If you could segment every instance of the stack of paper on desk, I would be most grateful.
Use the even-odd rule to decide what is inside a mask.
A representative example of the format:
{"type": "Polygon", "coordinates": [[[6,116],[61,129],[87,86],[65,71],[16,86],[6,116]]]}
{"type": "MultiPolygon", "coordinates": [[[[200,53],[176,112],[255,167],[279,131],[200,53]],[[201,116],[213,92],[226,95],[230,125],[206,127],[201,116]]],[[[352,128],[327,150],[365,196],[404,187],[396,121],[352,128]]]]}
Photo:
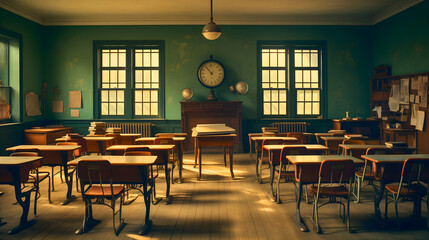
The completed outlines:
{"type": "Polygon", "coordinates": [[[194,128],[192,130],[192,135],[194,136],[213,135],[226,134],[230,134],[235,133],[235,129],[232,128],[227,126],[224,124],[199,124],[194,128]]]}

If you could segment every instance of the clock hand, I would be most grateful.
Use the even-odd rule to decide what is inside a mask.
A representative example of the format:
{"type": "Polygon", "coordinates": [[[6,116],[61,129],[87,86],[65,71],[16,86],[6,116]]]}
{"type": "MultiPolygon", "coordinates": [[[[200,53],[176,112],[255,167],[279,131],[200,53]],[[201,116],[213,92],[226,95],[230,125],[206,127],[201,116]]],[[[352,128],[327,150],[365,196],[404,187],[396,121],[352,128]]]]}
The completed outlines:
{"type": "Polygon", "coordinates": [[[206,65],[205,68],[209,71],[212,76],[213,74],[214,73],[210,71],[207,67],[206,65]]]}

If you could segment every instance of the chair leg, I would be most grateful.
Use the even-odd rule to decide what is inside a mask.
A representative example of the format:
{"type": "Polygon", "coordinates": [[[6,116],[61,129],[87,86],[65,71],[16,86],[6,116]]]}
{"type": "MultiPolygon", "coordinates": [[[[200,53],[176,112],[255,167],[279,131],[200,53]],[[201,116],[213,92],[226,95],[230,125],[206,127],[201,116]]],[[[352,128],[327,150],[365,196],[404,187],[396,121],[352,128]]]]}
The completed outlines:
{"type": "Polygon", "coordinates": [[[280,163],[279,170],[279,174],[278,174],[276,186],[277,186],[276,189],[276,203],[281,203],[280,196],[280,184],[281,176],[282,166],[283,168],[282,163],[280,163]]]}
{"type": "Polygon", "coordinates": [[[313,220],[315,225],[315,229],[314,229],[316,233],[320,233],[319,221],[318,216],[318,194],[316,194],[316,196],[314,200],[313,213],[313,217],[314,215],[313,220]]]}
{"type": "Polygon", "coordinates": [[[51,179],[48,175],[48,200],[50,204],[52,203],[51,198],[51,179]]]}
{"type": "Polygon", "coordinates": [[[398,209],[398,198],[394,196],[394,201],[395,209],[396,217],[397,227],[399,230],[400,226],[400,221],[398,209]]]}
{"type": "Polygon", "coordinates": [[[52,186],[52,192],[54,192],[55,191],[54,186],[54,168],[56,167],[51,167],[51,172],[52,186]]]}
{"type": "Polygon", "coordinates": [[[385,218],[387,218],[388,210],[388,203],[389,205],[388,198],[388,194],[386,190],[385,201],[385,218]]]}
{"type": "Polygon", "coordinates": [[[347,207],[346,214],[347,228],[349,232],[351,232],[350,219],[350,199],[351,197],[349,193],[349,196],[347,200],[347,207]]]}
{"type": "Polygon", "coordinates": [[[64,183],[63,177],[62,173],[63,172],[62,169],[63,171],[63,167],[61,165],[60,167],[60,173],[59,171],[60,175],[60,178],[62,183],[64,183]]]}

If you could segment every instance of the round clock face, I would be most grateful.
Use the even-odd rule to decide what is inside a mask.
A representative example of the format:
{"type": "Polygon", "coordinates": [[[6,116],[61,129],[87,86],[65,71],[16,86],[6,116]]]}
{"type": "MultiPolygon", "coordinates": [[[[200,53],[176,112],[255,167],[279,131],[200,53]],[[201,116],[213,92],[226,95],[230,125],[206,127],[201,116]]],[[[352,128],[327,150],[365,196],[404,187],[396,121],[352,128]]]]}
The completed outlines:
{"type": "Polygon", "coordinates": [[[217,61],[213,60],[207,60],[201,64],[198,70],[198,78],[201,83],[205,86],[209,88],[214,88],[220,85],[223,81],[225,76],[225,72],[223,67],[221,63],[217,61]]]}

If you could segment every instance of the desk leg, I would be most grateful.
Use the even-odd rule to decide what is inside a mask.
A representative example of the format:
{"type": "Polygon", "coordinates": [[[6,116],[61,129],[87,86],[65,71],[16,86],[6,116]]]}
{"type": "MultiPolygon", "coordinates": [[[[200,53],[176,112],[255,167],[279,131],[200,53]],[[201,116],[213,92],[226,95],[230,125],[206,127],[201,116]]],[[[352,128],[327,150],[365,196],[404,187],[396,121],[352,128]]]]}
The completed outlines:
{"type": "Polygon", "coordinates": [[[374,193],[374,203],[375,215],[378,222],[381,226],[381,220],[380,203],[383,197],[384,190],[385,186],[385,182],[386,181],[382,180],[380,182],[380,188],[378,189],[375,185],[375,184],[373,185],[374,193]]]}
{"type": "Polygon", "coordinates": [[[179,178],[178,182],[181,183],[182,183],[182,177],[183,161],[183,142],[182,140],[179,144],[179,178]]]}
{"type": "Polygon", "coordinates": [[[233,146],[230,146],[229,149],[229,153],[230,167],[230,171],[232,179],[234,179],[233,166],[233,146]]]}
{"type": "MultiPolygon", "coordinates": [[[[98,220],[93,219],[92,208],[91,200],[82,196],[84,200],[85,204],[84,219],[83,226],[74,233],[77,235],[81,234],[87,232],[88,232],[98,224],[102,221],[98,220]]],[[[81,189],[83,190],[85,186],[85,184],[81,183],[81,189]]]]}
{"type": "Polygon", "coordinates": [[[140,229],[139,234],[142,235],[148,234],[150,230],[152,225],[152,221],[150,219],[150,207],[151,201],[150,203],[151,195],[150,197],[151,191],[148,191],[147,186],[147,177],[148,171],[146,166],[142,167],[141,168],[142,174],[143,186],[144,200],[146,209],[145,220],[144,224],[140,229]]]}
{"type": "Polygon", "coordinates": [[[194,158],[195,162],[194,164],[194,168],[196,168],[197,162],[198,150],[198,146],[197,141],[198,141],[195,137],[194,139],[194,158]]]}
{"type": "MultiPolygon", "coordinates": [[[[301,216],[300,209],[301,198],[303,185],[302,181],[299,181],[298,189],[297,187],[295,190],[297,207],[296,208],[296,214],[294,217],[295,222],[299,228],[301,232],[307,232],[309,231],[307,227],[303,221],[301,216]]],[[[296,169],[299,171],[299,179],[303,179],[301,177],[302,172],[300,169],[296,169]]]]}
{"type": "Polygon", "coordinates": [[[249,138],[249,152],[251,159],[252,157],[252,141],[250,136],[249,138]]]}
{"type": "Polygon", "coordinates": [[[227,164],[226,163],[226,146],[223,146],[223,149],[224,163],[225,168],[227,164]]]}
{"type": "MultiPolygon", "coordinates": [[[[168,169],[168,165],[169,155],[168,151],[163,151],[165,163],[164,162],[165,174],[166,182],[167,186],[166,193],[166,199],[165,197],[166,204],[170,204],[171,203],[170,192],[170,175],[168,169]]],[[[170,170],[173,171],[173,169],[170,170]]]]}
{"type": "Polygon", "coordinates": [[[75,200],[76,198],[76,196],[72,195],[73,177],[73,172],[69,175],[68,167],[67,163],[68,159],[68,151],[61,151],[61,156],[62,160],[63,168],[65,179],[67,186],[67,192],[66,199],[62,204],[62,205],[66,205],[75,200]]]}
{"type": "Polygon", "coordinates": [[[201,151],[201,147],[199,146],[198,145],[197,152],[198,157],[199,171],[197,180],[200,180],[201,179],[202,167],[201,151]]]}
{"type": "Polygon", "coordinates": [[[105,153],[104,151],[106,142],[102,141],[97,141],[98,148],[99,152],[100,155],[104,155],[105,153]]]}

